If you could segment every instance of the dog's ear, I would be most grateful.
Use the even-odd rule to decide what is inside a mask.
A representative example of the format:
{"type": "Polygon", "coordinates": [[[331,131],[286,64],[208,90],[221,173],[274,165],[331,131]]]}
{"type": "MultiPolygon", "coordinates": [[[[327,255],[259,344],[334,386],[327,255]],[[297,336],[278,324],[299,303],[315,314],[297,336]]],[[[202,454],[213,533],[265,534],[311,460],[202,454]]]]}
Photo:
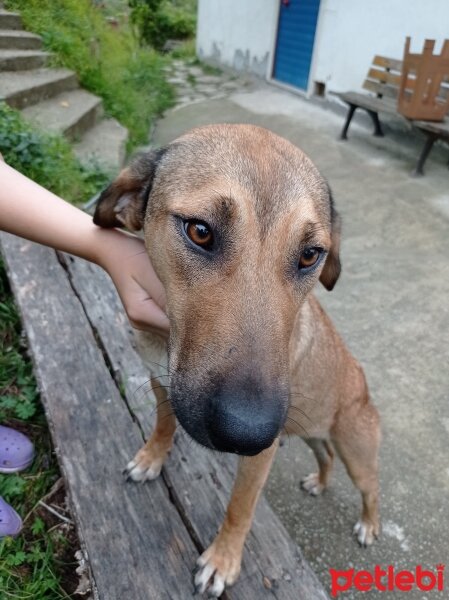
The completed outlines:
{"type": "Polygon", "coordinates": [[[329,192],[331,211],[331,246],[319,279],[325,288],[330,291],[333,289],[340,275],[341,269],[341,265],[339,253],[340,249],[341,225],[341,218],[335,209],[332,194],[329,187],[329,192]]]}
{"type": "Polygon", "coordinates": [[[124,227],[132,231],[142,230],[148,200],[153,184],[158,165],[166,151],[166,147],[142,154],[135,158],[129,166],[122,170],[118,177],[102,192],[97,204],[93,219],[95,224],[103,228],[124,227]]]}

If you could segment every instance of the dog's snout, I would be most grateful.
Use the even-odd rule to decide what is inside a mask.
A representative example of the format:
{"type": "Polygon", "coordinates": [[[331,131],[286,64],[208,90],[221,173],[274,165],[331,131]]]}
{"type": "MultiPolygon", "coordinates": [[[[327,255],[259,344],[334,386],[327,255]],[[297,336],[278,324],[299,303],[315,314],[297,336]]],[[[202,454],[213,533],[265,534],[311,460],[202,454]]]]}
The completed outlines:
{"type": "Polygon", "coordinates": [[[281,429],[284,421],[284,410],[281,402],[277,401],[274,395],[266,399],[259,394],[249,394],[238,390],[236,391],[223,391],[213,397],[210,404],[209,435],[214,446],[217,450],[250,456],[255,455],[271,446],[281,429]]]}

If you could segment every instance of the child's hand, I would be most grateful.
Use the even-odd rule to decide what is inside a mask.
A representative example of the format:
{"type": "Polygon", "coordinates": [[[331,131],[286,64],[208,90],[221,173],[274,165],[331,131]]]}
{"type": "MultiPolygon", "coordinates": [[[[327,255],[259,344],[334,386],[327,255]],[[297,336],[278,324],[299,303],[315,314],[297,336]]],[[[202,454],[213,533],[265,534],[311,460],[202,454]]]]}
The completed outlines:
{"type": "Polygon", "coordinates": [[[113,229],[102,229],[94,225],[90,216],[23,176],[0,160],[0,229],[22,237],[83,258],[96,263],[103,267],[111,277],[117,289],[131,323],[137,328],[155,331],[166,337],[169,329],[169,321],[163,310],[165,306],[165,295],[164,290],[154,271],[142,241],[135,237],[113,229]]]}
{"type": "Polygon", "coordinates": [[[98,259],[99,264],[108,272],[116,287],[133,328],[154,331],[167,337],[169,329],[169,321],[164,311],[165,305],[165,294],[164,289],[153,268],[148,256],[143,242],[137,238],[115,230],[102,230],[101,234],[110,236],[110,243],[101,244],[98,259]]]}

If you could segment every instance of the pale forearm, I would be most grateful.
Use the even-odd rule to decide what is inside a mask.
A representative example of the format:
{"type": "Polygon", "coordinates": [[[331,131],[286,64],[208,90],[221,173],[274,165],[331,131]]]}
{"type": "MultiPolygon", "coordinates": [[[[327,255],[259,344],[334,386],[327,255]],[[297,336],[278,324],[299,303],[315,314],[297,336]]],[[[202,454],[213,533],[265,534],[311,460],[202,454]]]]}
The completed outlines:
{"type": "Polygon", "coordinates": [[[112,243],[116,235],[122,235],[117,232],[102,230],[94,225],[90,216],[55,195],[27,178],[0,160],[0,229],[30,240],[73,254],[97,263],[101,263],[103,246],[112,243]]]}
{"type": "Polygon", "coordinates": [[[150,330],[155,330],[165,335],[169,329],[169,322],[163,310],[165,306],[165,291],[154,270],[147,254],[142,240],[115,229],[103,229],[94,225],[90,216],[33,182],[5,164],[0,159],[0,229],[35,242],[72,254],[96,263],[108,272],[116,287],[129,318],[135,327],[150,330]]]}

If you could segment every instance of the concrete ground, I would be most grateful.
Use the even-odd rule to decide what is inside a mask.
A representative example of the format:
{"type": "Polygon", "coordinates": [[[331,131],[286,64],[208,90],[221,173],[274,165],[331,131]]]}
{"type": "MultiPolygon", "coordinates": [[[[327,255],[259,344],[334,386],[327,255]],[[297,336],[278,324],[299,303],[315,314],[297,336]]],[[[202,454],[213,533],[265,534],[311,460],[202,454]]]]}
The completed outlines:
{"type": "MultiPolygon", "coordinates": [[[[315,469],[313,456],[301,440],[291,439],[279,452],[266,491],[268,498],[328,590],[330,581],[329,569],[373,569],[374,564],[412,570],[419,564],[433,568],[444,562],[449,570],[449,187],[449,173],[445,166],[449,151],[443,148],[429,158],[426,177],[416,180],[409,176],[419,149],[418,138],[401,131],[383,139],[373,138],[363,125],[355,123],[348,142],[337,141],[343,117],[280,89],[262,84],[252,90],[177,108],[157,125],[153,142],[162,145],[193,126],[217,122],[242,122],[262,125],[291,140],[309,155],[329,181],[344,222],[342,249],[343,275],[332,294],[320,289],[317,293],[348,344],[364,366],[374,401],[380,411],[383,424],[383,442],[381,452],[381,508],[383,531],[380,540],[370,549],[361,549],[351,537],[352,527],[358,516],[360,499],[339,462],[329,489],[321,498],[308,497],[299,488],[299,478],[315,469]]],[[[443,596],[436,592],[410,591],[406,597],[412,600],[443,596]]],[[[341,597],[355,600],[367,596],[361,592],[348,592],[341,597]]],[[[384,600],[398,597],[398,593],[382,593],[384,600]]]]}

